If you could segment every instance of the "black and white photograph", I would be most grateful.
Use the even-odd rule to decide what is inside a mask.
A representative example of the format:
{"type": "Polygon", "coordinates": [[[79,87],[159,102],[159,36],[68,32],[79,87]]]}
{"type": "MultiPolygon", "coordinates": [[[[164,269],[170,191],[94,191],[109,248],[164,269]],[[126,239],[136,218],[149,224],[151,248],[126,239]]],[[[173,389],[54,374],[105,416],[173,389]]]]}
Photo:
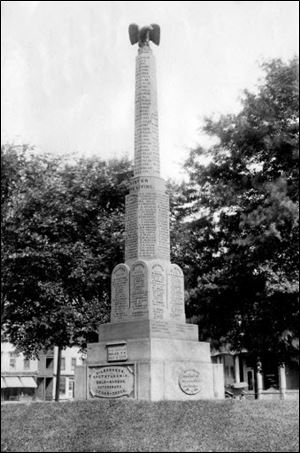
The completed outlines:
{"type": "Polygon", "coordinates": [[[1,1],[1,452],[299,452],[299,1],[1,1]]]}

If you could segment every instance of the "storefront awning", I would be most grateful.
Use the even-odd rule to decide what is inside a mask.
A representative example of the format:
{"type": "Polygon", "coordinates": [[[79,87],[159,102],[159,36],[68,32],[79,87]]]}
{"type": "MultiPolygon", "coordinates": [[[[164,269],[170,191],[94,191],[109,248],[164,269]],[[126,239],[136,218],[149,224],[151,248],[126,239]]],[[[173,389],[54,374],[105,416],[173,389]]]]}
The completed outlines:
{"type": "Polygon", "coordinates": [[[37,388],[37,385],[33,377],[29,376],[24,376],[20,377],[23,387],[30,388],[37,388]]]}
{"type": "Polygon", "coordinates": [[[4,378],[1,377],[1,389],[6,388],[7,387],[5,382],[4,378]]]}
{"type": "Polygon", "coordinates": [[[11,376],[7,377],[6,375],[5,380],[6,388],[12,388],[10,387],[18,388],[22,388],[23,386],[23,385],[20,378],[16,376],[11,376]]]}

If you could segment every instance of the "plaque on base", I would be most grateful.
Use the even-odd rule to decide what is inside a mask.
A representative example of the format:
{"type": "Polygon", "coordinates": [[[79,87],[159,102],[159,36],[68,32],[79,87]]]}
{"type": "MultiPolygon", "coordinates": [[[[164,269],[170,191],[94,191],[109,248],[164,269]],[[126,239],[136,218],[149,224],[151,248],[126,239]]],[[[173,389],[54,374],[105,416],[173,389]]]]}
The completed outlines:
{"type": "Polygon", "coordinates": [[[124,397],[135,398],[135,370],[133,364],[125,365],[108,365],[89,367],[89,393],[90,397],[109,398],[115,398],[124,397]]]}

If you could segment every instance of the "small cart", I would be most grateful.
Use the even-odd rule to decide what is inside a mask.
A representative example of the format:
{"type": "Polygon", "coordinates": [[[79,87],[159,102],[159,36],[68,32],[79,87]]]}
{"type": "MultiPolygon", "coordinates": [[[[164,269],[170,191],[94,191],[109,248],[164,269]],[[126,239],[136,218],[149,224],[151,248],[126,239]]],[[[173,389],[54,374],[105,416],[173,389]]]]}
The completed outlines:
{"type": "Polygon", "coordinates": [[[241,382],[232,384],[231,385],[226,387],[225,392],[225,398],[241,399],[245,399],[245,395],[247,394],[248,384],[245,382],[241,382]]]}

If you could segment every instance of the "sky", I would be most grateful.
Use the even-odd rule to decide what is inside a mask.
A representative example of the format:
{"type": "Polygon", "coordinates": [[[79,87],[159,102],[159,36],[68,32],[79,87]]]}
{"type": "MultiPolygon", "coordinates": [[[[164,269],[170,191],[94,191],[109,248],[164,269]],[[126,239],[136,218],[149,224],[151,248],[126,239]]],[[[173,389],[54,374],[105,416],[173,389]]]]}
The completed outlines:
{"type": "Polygon", "coordinates": [[[201,129],[205,117],[238,112],[241,106],[240,99],[244,89],[255,91],[263,74],[259,64],[273,58],[280,58],[286,62],[299,53],[299,1],[78,1],[2,1],[1,54],[1,79],[2,143],[28,143],[36,146],[38,151],[66,155],[73,153],[86,156],[96,155],[104,159],[124,157],[133,158],[134,144],[134,83],[137,45],[131,47],[128,34],[129,23],[136,23],[140,26],[155,22],[161,26],[161,41],[159,46],[151,45],[156,61],[157,72],[161,175],[179,181],[183,176],[182,165],[190,150],[198,145],[209,146],[209,141],[201,129]]]}

